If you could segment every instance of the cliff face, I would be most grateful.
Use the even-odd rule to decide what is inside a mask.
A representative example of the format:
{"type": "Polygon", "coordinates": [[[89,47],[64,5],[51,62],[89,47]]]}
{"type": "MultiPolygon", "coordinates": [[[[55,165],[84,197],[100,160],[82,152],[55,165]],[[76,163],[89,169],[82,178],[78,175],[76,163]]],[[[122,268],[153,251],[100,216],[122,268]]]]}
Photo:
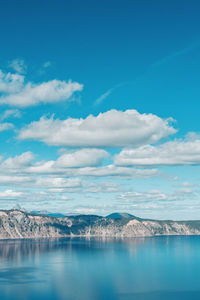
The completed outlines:
{"type": "Polygon", "coordinates": [[[97,236],[120,237],[131,237],[163,235],[200,235],[200,221],[166,221],[146,220],[133,217],[126,217],[117,219],[115,218],[109,218],[97,216],[89,216],[85,215],[79,216],[73,216],[62,218],[51,217],[43,215],[35,215],[16,210],[12,210],[10,211],[0,211],[0,239],[29,238],[39,238],[77,236],[97,236]]]}

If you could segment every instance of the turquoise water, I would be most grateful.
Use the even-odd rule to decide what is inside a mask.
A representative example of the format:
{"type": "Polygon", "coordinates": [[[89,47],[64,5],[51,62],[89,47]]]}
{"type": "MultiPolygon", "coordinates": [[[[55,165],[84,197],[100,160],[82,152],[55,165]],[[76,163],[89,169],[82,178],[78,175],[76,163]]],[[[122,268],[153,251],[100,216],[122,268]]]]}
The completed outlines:
{"type": "Polygon", "coordinates": [[[0,300],[7,300],[108,300],[132,300],[182,299],[200,299],[200,237],[155,237],[153,238],[140,238],[119,240],[115,239],[68,239],[50,240],[0,241],[0,300]]]}

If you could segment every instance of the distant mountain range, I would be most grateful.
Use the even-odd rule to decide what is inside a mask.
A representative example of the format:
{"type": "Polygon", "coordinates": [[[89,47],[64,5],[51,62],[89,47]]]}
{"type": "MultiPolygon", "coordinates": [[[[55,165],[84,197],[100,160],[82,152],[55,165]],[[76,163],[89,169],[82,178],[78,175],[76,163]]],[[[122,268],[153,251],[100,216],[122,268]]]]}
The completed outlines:
{"type": "Polygon", "coordinates": [[[200,221],[172,221],[168,220],[164,221],[158,220],[151,220],[138,218],[130,214],[124,213],[114,213],[106,217],[91,215],[78,215],[70,216],[58,215],[50,216],[46,214],[30,213],[23,211],[14,209],[9,211],[0,210],[0,239],[12,239],[35,238],[45,238],[81,236],[118,237],[139,237],[150,236],[173,235],[200,235],[200,221]]]}
{"type": "Polygon", "coordinates": [[[48,216],[53,217],[63,218],[67,216],[67,215],[59,213],[53,213],[46,211],[31,211],[28,213],[35,215],[44,215],[48,216]]]}
{"type": "MultiPolygon", "coordinates": [[[[77,216],[81,214],[66,214],[56,213],[50,212],[46,210],[30,211],[26,210],[23,208],[18,204],[12,209],[10,210],[16,210],[26,212],[31,214],[44,215],[52,217],[56,217],[63,218],[69,216],[77,216]]],[[[108,218],[117,219],[126,218],[137,218],[133,215],[128,213],[116,213],[118,212],[110,214],[109,215],[105,217],[108,218]]]]}
{"type": "Polygon", "coordinates": [[[117,219],[128,218],[137,218],[133,215],[128,213],[113,213],[109,215],[105,218],[117,219]]]}
{"type": "MultiPolygon", "coordinates": [[[[77,216],[81,214],[68,214],[54,213],[46,211],[30,211],[30,214],[34,214],[45,215],[52,217],[58,217],[63,218],[69,216],[77,216]]],[[[136,217],[128,213],[113,213],[105,217],[108,218],[114,219],[129,218],[136,218],[136,217]]],[[[26,210],[21,210],[24,211],[26,210]]]]}

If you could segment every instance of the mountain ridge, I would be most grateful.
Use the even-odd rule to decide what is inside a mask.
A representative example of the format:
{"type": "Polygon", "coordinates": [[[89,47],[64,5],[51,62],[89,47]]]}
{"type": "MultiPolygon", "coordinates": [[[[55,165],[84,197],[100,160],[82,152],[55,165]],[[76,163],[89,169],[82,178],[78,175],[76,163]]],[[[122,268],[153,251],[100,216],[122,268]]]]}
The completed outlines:
{"type": "Polygon", "coordinates": [[[151,236],[174,235],[200,235],[200,220],[186,221],[158,220],[145,219],[139,218],[130,214],[122,213],[114,213],[106,217],[95,215],[79,215],[59,217],[39,214],[35,214],[20,210],[12,209],[14,210],[0,210],[0,239],[14,239],[37,238],[49,238],[81,236],[120,237],[140,237],[151,236]]]}

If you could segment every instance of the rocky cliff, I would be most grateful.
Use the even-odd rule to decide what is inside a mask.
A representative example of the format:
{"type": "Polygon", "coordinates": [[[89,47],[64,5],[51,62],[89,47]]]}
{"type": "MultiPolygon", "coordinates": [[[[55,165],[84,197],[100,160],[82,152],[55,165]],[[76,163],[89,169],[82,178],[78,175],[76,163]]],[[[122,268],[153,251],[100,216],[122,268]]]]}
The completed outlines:
{"type": "Polygon", "coordinates": [[[60,218],[58,217],[52,217],[45,215],[36,215],[17,210],[11,210],[9,211],[0,211],[0,239],[11,239],[34,238],[66,237],[69,236],[97,236],[120,237],[137,237],[165,235],[200,235],[200,221],[162,221],[141,219],[130,215],[126,215],[119,218],[113,217],[112,216],[106,217],[87,215],[73,216],[60,218]]]}

